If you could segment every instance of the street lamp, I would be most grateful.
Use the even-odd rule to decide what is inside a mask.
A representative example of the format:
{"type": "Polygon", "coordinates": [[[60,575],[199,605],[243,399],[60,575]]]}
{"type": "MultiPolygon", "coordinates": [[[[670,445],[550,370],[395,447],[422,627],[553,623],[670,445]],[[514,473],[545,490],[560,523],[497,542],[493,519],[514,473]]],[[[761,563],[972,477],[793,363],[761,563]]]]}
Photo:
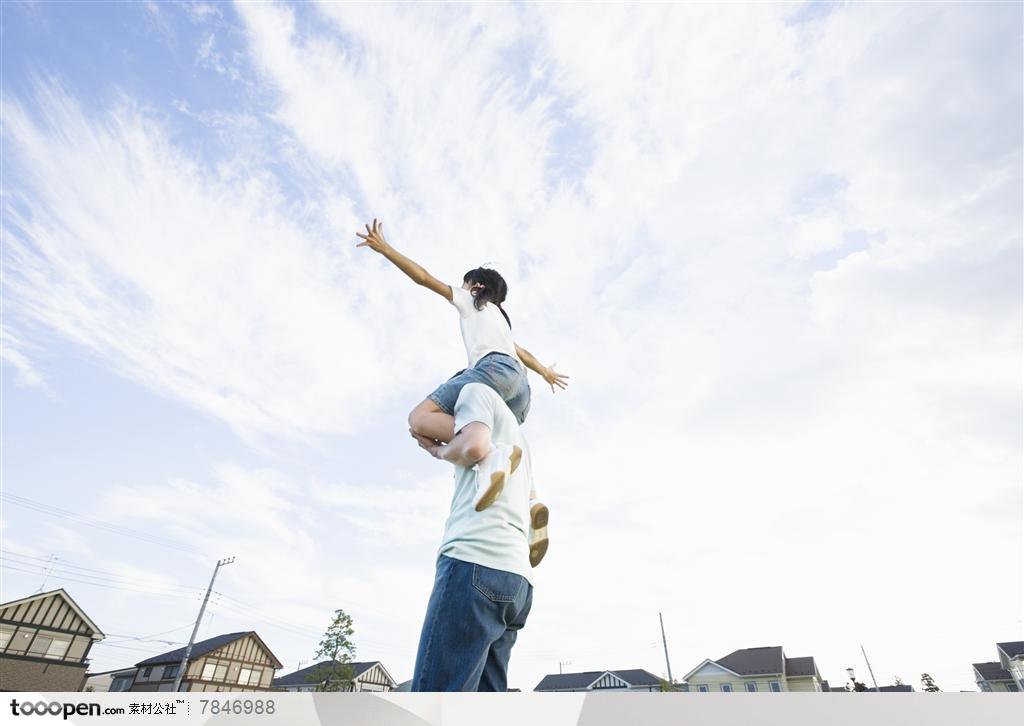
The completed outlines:
{"type": "Polygon", "coordinates": [[[856,683],[854,673],[854,669],[851,667],[847,667],[846,671],[850,680],[853,685],[853,690],[856,691],[856,683]]]}

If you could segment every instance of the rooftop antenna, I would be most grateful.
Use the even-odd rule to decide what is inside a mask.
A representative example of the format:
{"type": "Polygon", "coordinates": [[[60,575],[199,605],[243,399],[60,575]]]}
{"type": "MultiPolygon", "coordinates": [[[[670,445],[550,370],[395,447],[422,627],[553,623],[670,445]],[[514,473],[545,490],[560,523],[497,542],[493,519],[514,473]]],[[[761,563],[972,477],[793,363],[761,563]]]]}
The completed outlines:
{"type": "Polygon", "coordinates": [[[54,565],[58,559],[57,555],[52,553],[49,556],[47,561],[48,565],[44,572],[44,577],[42,583],[36,593],[42,593],[44,590],[45,584],[52,571],[54,565]]]}

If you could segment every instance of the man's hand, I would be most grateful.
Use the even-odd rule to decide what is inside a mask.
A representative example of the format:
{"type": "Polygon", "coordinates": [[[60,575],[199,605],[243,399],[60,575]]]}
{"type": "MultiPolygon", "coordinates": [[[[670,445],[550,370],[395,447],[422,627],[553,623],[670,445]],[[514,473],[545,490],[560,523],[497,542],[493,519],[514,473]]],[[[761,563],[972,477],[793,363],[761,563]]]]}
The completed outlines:
{"type": "Polygon", "coordinates": [[[545,368],[542,374],[545,381],[551,385],[552,392],[555,393],[555,385],[562,389],[566,389],[569,376],[564,374],[558,373],[555,369],[555,363],[550,366],[545,368]]]}
{"type": "Polygon", "coordinates": [[[440,459],[440,452],[445,445],[439,442],[416,433],[411,428],[410,431],[411,436],[418,442],[419,446],[436,458],[440,459]]]}
{"type": "Polygon", "coordinates": [[[356,247],[368,247],[377,252],[382,254],[387,250],[389,246],[384,237],[382,232],[383,224],[378,222],[374,217],[372,225],[365,225],[368,234],[356,233],[357,237],[362,238],[364,242],[357,244],[356,247]]]}

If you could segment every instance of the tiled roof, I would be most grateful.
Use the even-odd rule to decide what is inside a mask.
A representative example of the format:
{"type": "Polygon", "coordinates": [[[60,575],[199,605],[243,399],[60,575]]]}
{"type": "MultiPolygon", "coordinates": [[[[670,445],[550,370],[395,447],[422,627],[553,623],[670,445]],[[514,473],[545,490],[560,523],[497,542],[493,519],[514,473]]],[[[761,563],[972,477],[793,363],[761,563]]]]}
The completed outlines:
{"type": "Polygon", "coordinates": [[[1007,657],[1011,659],[1020,656],[1024,656],[1024,641],[1013,641],[1011,642],[997,643],[997,647],[1003,651],[1007,657]]]}
{"type": "Polygon", "coordinates": [[[622,679],[632,686],[646,686],[660,684],[662,679],[642,669],[629,669],[616,671],[593,671],[587,672],[546,675],[533,691],[583,689],[590,685],[606,672],[611,673],[622,679]]]}
{"type": "Polygon", "coordinates": [[[785,658],[785,673],[787,677],[816,676],[820,677],[813,657],[805,657],[785,658]]]}
{"type": "Polygon", "coordinates": [[[624,680],[632,686],[644,686],[659,685],[662,681],[662,679],[643,669],[632,669],[628,670],[612,671],[616,675],[624,680]]]}
{"type": "Polygon", "coordinates": [[[717,663],[740,675],[760,675],[783,674],[785,670],[782,646],[777,646],[741,649],[734,651],[728,655],[715,661],[717,663]]]}
{"type": "MultiPolygon", "coordinates": [[[[312,684],[307,678],[311,677],[316,669],[322,666],[326,667],[332,664],[332,660],[325,660],[289,674],[274,679],[273,686],[290,686],[312,684]]],[[[378,663],[378,661],[371,662],[361,662],[344,664],[351,667],[353,671],[353,679],[358,677],[378,663]]]]}
{"type": "Polygon", "coordinates": [[[999,662],[986,662],[984,663],[974,663],[973,666],[986,681],[991,681],[1012,680],[1012,676],[1005,670],[999,662]]]}
{"type": "MultiPolygon", "coordinates": [[[[243,637],[252,635],[262,644],[262,641],[254,631],[246,631],[219,635],[193,644],[192,650],[189,654],[189,660],[192,661],[206,654],[243,637]]],[[[180,663],[181,659],[185,652],[186,646],[148,658],[136,664],[137,667],[141,667],[164,664],[173,664],[180,663]]],[[[281,667],[280,663],[272,653],[263,645],[268,656],[274,660],[277,668],[281,667]]]]}

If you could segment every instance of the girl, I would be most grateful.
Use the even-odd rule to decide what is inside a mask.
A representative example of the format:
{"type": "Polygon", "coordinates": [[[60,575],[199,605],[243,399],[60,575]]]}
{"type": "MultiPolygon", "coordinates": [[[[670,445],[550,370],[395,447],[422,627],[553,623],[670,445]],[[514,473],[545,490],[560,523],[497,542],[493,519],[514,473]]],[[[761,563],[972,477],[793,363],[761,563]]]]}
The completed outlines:
{"type": "MultiPolygon", "coordinates": [[[[442,296],[457,308],[469,366],[440,386],[410,413],[409,422],[413,436],[447,444],[454,436],[454,407],[463,386],[470,382],[481,382],[491,387],[501,396],[521,424],[525,421],[530,405],[530,390],[523,364],[543,377],[552,388],[566,388],[568,376],[540,364],[532,354],[513,341],[510,318],[501,306],[507,295],[507,286],[500,274],[493,270],[480,267],[467,272],[460,287],[451,286],[436,279],[421,266],[394,250],[383,237],[381,225],[374,218],[372,227],[366,224],[367,234],[356,233],[363,241],[356,247],[367,247],[381,254],[415,282],[442,296]]],[[[504,480],[518,465],[522,452],[502,450],[499,446],[478,463],[479,474],[476,507],[479,512],[494,502],[504,485],[504,480]]],[[[531,521],[535,530],[541,531],[547,524],[547,508],[531,494],[531,521]]]]}

